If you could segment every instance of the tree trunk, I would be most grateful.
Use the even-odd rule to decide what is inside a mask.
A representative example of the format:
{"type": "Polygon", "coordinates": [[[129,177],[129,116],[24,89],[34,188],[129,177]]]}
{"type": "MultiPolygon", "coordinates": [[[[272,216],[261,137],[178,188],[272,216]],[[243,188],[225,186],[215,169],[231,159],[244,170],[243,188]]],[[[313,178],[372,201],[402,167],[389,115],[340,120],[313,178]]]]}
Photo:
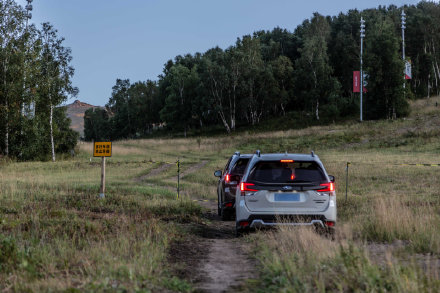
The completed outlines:
{"type": "Polygon", "coordinates": [[[430,78],[430,74],[428,74],[427,90],[427,97],[429,100],[430,96],[430,84],[429,80],[430,78]]]}
{"type": "Polygon", "coordinates": [[[6,116],[5,134],[5,156],[9,156],[9,112],[8,114],[9,108],[8,102],[6,99],[6,113],[5,118],[6,116]]]}
{"type": "Polygon", "coordinates": [[[5,127],[5,156],[9,156],[9,108],[8,97],[7,88],[6,73],[7,69],[6,60],[4,60],[3,65],[3,80],[5,95],[4,93],[5,99],[5,116],[6,120],[5,127]]]}
{"type": "Polygon", "coordinates": [[[239,72],[238,67],[236,68],[234,68],[234,73],[233,90],[233,98],[231,110],[231,122],[230,120],[232,130],[235,130],[236,126],[236,89],[238,81],[239,76],[239,72]]]}
{"type": "MultiPolygon", "coordinates": [[[[435,64],[435,65],[437,69],[437,75],[440,80],[440,69],[438,67],[438,63],[436,59],[435,64]]],[[[439,88],[437,88],[437,96],[439,93],[439,88]]]]}
{"type": "Polygon", "coordinates": [[[51,147],[52,157],[52,161],[55,162],[55,155],[54,146],[53,129],[53,106],[51,102],[50,107],[50,131],[51,147]]]}
{"type": "Polygon", "coordinates": [[[316,103],[316,110],[315,115],[316,113],[316,118],[319,122],[319,100],[317,100],[316,103]]]}
{"type": "Polygon", "coordinates": [[[224,113],[222,111],[218,111],[220,117],[224,126],[225,127],[228,134],[232,131],[231,130],[226,120],[224,113]]]}

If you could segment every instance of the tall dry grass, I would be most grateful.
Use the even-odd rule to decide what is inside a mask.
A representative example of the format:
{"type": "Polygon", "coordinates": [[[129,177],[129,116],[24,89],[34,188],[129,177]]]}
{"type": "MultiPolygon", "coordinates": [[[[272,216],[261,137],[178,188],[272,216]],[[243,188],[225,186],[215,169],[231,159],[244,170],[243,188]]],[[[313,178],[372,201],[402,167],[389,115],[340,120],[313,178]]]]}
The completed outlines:
{"type": "Polygon", "coordinates": [[[407,201],[396,196],[391,196],[386,198],[377,198],[373,200],[371,213],[364,221],[360,221],[355,224],[367,240],[381,242],[392,242],[396,240],[402,240],[409,241],[409,248],[416,252],[431,253],[440,253],[440,236],[438,232],[440,227],[439,223],[440,219],[435,207],[427,203],[421,202],[407,201]]]}

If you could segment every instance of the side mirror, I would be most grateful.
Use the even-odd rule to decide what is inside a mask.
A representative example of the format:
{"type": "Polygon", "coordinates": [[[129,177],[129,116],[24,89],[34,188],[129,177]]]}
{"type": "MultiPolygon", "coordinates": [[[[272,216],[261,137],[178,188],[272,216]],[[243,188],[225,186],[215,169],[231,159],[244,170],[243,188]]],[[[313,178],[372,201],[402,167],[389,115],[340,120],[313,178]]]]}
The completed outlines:
{"type": "Polygon", "coordinates": [[[222,175],[222,171],[220,170],[218,170],[214,172],[214,176],[217,177],[221,177],[222,175]]]}
{"type": "Polygon", "coordinates": [[[334,183],[335,181],[335,177],[332,175],[328,175],[328,176],[330,180],[330,181],[334,183]]]}

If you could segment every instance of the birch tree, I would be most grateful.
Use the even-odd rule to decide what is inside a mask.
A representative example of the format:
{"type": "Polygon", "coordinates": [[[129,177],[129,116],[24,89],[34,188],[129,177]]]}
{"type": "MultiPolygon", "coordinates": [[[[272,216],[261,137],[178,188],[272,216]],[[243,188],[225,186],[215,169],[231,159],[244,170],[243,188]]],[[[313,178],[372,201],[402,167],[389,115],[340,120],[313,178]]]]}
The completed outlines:
{"type": "Polygon", "coordinates": [[[40,33],[40,37],[42,44],[42,51],[40,63],[41,68],[40,73],[40,97],[39,106],[46,109],[49,113],[48,117],[49,123],[49,132],[52,161],[55,161],[55,152],[54,131],[53,114],[55,106],[59,105],[66,100],[69,94],[75,95],[77,90],[71,86],[71,78],[75,70],[69,65],[72,58],[70,49],[63,46],[64,38],[57,37],[57,31],[50,23],[43,23],[40,33]]]}
{"type": "Polygon", "coordinates": [[[23,33],[25,16],[24,10],[12,0],[5,0],[0,3],[0,58],[1,66],[0,73],[1,77],[0,92],[0,110],[3,118],[1,122],[3,138],[3,151],[4,155],[9,156],[10,152],[10,141],[11,121],[15,121],[15,115],[17,111],[17,104],[14,99],[17,97],[18,86],[21,80],[20,75],[20,65],[17,59],[17,53],[19,49],[20,38],[23,33]]]}
{"type": "Polygon", "coordinates": [[[305,30],[303,46],[300,50],[301,56],[296,62],[296,88],[299,90],[306,107],[311,107],[314,111],[316,121],[321,119],[319,110],[320,104],[326,103],[333,94],[337,91],[339,86],[336,78],[332,76],[332,69],[330,65],[327,50],[327,42],[330,32],[330,27],[326,18],[316,13],[310,21],[306,21],[303,25],[305,30]]]}

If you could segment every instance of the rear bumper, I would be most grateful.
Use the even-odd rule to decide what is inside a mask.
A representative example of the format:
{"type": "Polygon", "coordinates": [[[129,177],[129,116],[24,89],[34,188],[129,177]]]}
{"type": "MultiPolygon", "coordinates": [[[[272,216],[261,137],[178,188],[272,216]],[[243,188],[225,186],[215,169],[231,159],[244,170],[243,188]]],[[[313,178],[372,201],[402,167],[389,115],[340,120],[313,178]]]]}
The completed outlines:
{"type": "Polygon", "coordinates": [[[329,206],[326,210],[321,212],[299,213],[280,213],[274,214],[273,212],[259,213],[251,212],[247,207],[243,199],[236,203],[236,219],[238,226],[240,222],[247,222],[249,227],[265,227],[286,225],[295,226],[310,226],[315,225],[325,227],[327,227],[328,222],[336,223],[336,204],[329,206]]]}
{"type": "Polygon", "coordinates": [[[325,227],[325,224],[328,220],[322,215],[292,215],[288,214],[278,215],[260,215],[256,214],[254,215],[250,215],[245,221],[249,223],[250,228],[268,227],[275,226],[318,226],[325,227]]]}
{"type": "Polygon", "coordinates": [[[252,221],[249,227],[252,228],[258,228],[276,226],[320,226],[323,228],[325,227],[323,221],[319,220],[313,220],[309,222],[286,222],[288,223],[282,222],[271,222],[267,223],[262,220],[257,219],[252,221]]]}

